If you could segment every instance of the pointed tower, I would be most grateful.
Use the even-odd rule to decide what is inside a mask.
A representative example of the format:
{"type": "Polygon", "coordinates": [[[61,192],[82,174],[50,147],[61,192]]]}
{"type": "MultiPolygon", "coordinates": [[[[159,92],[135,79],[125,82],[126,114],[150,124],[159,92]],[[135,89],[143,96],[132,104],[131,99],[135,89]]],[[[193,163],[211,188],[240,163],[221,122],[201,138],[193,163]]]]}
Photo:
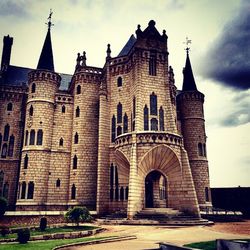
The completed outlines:
{"type": "Polygon", "coordinates": [[[58,74],[54,72],[53,53],[52,48],[50,31],[52,23],[51,22],[51,17],[52,13],[50,13],[48,20],[48,29],[38,64],[37,69],[30,72],[28,76],[28,83],[29,89],[26,110],[25,132],[24,143],[22,154],[20,173],[19,192],[17,202],[17,209],[28,210],[45,210],[47,201],[48,183],[50,172],[50,163],[54,115],[55,99],[55,95],[59,87],[61,78],[58,74]]]}
{"type": "Polygon", "coordinates": [[[209,178],[209,174],[207,157],[206,150],[206,141],[205,124],[203,107],[204,99],[204,94],[198,91],[196,85],[192,70],[191,64],[189,56],[189,48],[187,48],[186,63],[185,67],[183,70],[183,85],[181,93],[178,94],[177,99],[177,108],[179,115],[179,120],[181,124],[181,130],[184,140],[184,146],[187,151],[192,174],[193,178],[198,201],[200,208],[207,207],[211,206],[211,200],[209,178]]]}

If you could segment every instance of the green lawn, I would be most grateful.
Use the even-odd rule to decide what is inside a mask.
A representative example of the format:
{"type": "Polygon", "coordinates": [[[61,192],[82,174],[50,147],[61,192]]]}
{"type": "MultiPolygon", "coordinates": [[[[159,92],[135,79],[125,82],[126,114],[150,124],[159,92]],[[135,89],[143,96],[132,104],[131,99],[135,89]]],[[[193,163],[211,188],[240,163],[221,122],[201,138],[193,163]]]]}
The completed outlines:
{"type": "MultiPolygon", "coordinates": [[[[206,250],[216,250],[216,241],[208,241],[206,242],[202,242],[192,243],[184,245],[184,246],[194,248],[206,250]]],[[[240,239],[246,241],[248,241],[249,243],[250,239],[240,239]]]]}
{"type": "MultiPolygon", "coordinates": [[[[92,230],[97,228],[99,227],[91,226],[78,226],[80,227],[64,226],[66,227],[56,228],[48,228],[44,231],[36,230],[31,230],[30,232],[31,236],[43,235],[46,234],[61,233],[68,232],[81,231],[92,230]]],[[[0,235],[0,239],[15,238],[17,238],[17,234],[15,233],[7,235],[4,237],[0,235]]]]}
{"type": "Polygon", "coordinates": [[[70,239],[66,239],[42,241],[35,241],[29,242],[26,244],[21,244],[17,243],[11,244],[0,244],[0,250],[21,250],[25,249],[30,250],[50,250],[57,246],[61,246],[67,244],[80,242],[84,242],[103,239],[109,238],[113,238],[111,237],[86,237],[84,238],[70,239]]]}

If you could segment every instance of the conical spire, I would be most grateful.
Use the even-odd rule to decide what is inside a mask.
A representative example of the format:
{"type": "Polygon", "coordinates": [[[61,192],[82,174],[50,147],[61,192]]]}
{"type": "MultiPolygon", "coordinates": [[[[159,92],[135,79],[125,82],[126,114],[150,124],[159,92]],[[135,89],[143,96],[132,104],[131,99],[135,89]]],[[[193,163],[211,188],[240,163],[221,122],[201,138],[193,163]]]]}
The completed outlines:
{"type": "Polygon", "coordinates": [[[182,91],[197,91],[197,89],[193,74],[191,64],[189,57],[189,51],[187,48],[187,53],[185,69],[184,67],[183,72],[183,84],[182,91]]]}
{"type": "Polygon", "coordinates": [[[52,13],[51,11],[48,20],[49,20],[47,24],[48,24],[48,30],[43,46],[39,60],[37,67],[37,69],[42,69],[47,70],[54,71],[53,53],[52,48],[51,38],[50,29],[52,24],[51,21],[51,17],[52,13]]]}

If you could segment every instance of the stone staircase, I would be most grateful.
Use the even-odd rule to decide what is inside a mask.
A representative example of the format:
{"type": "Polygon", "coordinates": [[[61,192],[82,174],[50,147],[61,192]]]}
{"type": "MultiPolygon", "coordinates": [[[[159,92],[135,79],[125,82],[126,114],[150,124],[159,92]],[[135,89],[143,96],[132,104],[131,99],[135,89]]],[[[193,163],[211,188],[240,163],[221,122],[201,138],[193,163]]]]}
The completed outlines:
{"type": "Polygon", "coordinates": [[[116,214],[109,215],[104,218],[97,220],[100,222],[104,224],[109,224],[130,225],[155,225],[184,226],[207,225],[213,223],[205,219],[199,218],[189,215],[187,215],[183,213],[178,210],[170,208],[146,208],[141,211],[135,215],[133,220],[127,220],[125,216],[124,215],[120,216],[116,214]]]}

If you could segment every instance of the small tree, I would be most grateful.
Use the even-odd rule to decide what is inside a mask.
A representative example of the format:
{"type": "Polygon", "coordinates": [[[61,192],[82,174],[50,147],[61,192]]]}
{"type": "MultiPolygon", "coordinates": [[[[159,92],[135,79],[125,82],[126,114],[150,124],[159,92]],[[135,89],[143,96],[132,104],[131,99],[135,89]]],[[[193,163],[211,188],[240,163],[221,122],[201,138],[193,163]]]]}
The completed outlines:
{"type": "Polygon", "coordinates": [[[1,217],[5,214],[8,204],[7,200],[3,197],[0,197],[0,217],[1,217]]]}
{"type": "Polygon", "coordinates": [[[77,206],[71,209],[65,214],[65,218],[69,221],[76,223],[77,226],[79,226],[79,223],[82,222],[88,222],[92,220],[92,218],[89,212],[89,210],[85,207],[81,207],[77,206]]]}

